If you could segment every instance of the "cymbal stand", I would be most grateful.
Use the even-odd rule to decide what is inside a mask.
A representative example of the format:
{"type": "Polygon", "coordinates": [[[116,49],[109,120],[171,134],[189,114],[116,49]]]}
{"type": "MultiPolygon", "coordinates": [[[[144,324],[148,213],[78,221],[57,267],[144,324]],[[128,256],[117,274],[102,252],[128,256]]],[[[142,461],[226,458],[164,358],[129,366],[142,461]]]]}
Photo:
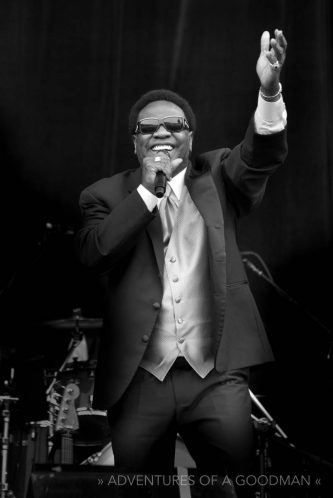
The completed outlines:
{"type": "Polygon", "coordinates": [[[46,391],[46,398],[49,405],[49,452],[52,448],[52,440],[55,421],[54,410],[55,405],[57,405],[54,394],[54,387],[58,379],[59,374],[64,371],[71,358],[73,353],[80,342],[81,342],[83,334],[80,330],[80,324],[81,310],[81,308],[73,309],[73,317],[75,321],[75,327],[71,340],[68,352],[62,364],[59,368],[55,373],[52,381],[48,387],[46,391]]]}
{"type": "Polygon", "coordinates": [[[6,498],[14,496],[11,490],[9,490],[7,478],[9,440],[10,413],[10,404],[19,400],[20,399],[16,397],[12,397],[8,395],[3,395],[5,396],[0,396],[0,403],[2,403],[4,407],[2,410],[3,424],[3,429],[1,441],[1,481],[1,498],[6,498]]]}

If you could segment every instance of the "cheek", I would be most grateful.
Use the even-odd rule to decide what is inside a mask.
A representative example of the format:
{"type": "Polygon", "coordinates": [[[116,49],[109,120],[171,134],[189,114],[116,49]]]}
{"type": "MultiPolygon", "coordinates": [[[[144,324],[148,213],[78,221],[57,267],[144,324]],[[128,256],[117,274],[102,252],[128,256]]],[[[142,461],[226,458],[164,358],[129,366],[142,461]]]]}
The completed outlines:
{"type": "Polygon", "coordinates": [[[146,146],[145,142],[143,142],[139,140],[138,139],[135,143],[135,152],[138,158],[138,159],[142,159],[145,156],[146,152],[146,146]]]}
{"type": "Polygon", "coordinates": [[[184,141],[182,145],[181,144],[181,149],[183,153],[188,154],[191,150],[191,142],[189,141],[184,141]]]}

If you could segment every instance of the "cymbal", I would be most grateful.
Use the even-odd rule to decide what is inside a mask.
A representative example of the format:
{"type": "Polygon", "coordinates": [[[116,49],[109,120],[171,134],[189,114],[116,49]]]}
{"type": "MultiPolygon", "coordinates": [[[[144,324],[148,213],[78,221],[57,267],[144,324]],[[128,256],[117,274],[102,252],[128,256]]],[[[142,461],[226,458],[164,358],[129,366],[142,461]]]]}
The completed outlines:
{"type": "Polygon", "coordinates": [[[102,327],[103,322],[101,318],[88,318],[80,316],[76,316],[78,317],[74,317],[63,319],[52,320],[43,322],[43,325],[52,327],[53,328],[61,330],[72,330],[77,328],[82,331],[87,330],[91,330],[98,329],[102,327]]]}

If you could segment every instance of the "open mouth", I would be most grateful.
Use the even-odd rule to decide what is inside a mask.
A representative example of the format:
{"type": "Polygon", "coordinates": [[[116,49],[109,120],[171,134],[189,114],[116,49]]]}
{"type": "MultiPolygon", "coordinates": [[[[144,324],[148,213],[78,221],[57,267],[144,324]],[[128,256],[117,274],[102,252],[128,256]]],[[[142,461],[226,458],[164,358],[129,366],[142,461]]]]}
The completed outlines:
{"type": "Polygon", "coordinates": [[[157,144],[159,145],[154,145],[152,148],[153,151],[168,151],[168,152],[172,151],[174,147],[172,145],[166,144],[157,144]]]}

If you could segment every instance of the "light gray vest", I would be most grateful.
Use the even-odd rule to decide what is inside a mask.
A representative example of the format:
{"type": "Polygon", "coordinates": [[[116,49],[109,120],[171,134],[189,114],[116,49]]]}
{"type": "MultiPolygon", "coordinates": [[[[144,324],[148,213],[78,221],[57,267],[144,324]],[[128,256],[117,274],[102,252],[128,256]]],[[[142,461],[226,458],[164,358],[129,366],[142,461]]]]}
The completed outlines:
{"type": "Polygon", "coordinates": [[[166,248],[163,281],[163,294],[160,312],[148,346],[140,365],[162,381],[179,355],[183,356],[202,379],[211,371],[214,365],[212,330],[211,294],[208,261],[206,229],[204,221],[197,209],[190,196],[187,188],[184,184],[177,215],[168,247],[166,248]]]}

